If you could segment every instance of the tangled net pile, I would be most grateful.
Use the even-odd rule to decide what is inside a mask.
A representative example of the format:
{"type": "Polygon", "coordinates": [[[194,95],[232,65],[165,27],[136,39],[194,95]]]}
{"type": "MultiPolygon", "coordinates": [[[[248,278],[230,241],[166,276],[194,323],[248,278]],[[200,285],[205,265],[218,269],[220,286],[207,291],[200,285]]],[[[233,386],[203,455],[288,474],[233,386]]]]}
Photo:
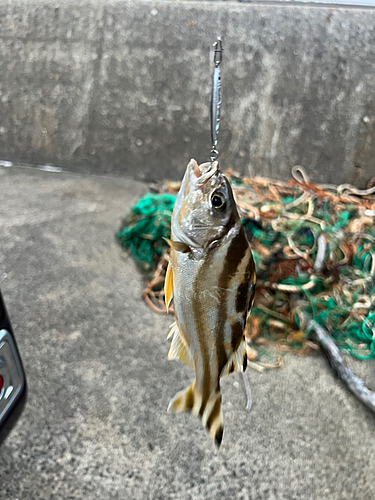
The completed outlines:
{"type": "MultiPolygon", "coordinates": [[[[230,169],[225,173],[232,185],[235,198],[253,253],[257,271],[257,291],[251,315],[245,332],[249,345],[248,356],[250,361],[256,360],[265,348],[277,351],[292,351],[298,354],[306,354],[318,346],[311,340],[305,317],[311,317],[328,331],[338,347],[359,359],[375,358],[375,187],[370,184],[368,190],[360,190],[348,184],[337,186],[312,184],[302,167],[293,167],[292,172],[293,178],[288,183],[261,178],[242,178],[230,169]]],[[[179,183],[168,182],[153,188],[161,194],[148,194],[133,209],[131,215],[124,220],[117,236],[124,249],[128,250],[145,272],[154,273],[144,292],[144,298],[155,311],[165,313],[163,285],[168,259],[168,247],[163,238],[170,238],[170,220],[179,183]]]]}

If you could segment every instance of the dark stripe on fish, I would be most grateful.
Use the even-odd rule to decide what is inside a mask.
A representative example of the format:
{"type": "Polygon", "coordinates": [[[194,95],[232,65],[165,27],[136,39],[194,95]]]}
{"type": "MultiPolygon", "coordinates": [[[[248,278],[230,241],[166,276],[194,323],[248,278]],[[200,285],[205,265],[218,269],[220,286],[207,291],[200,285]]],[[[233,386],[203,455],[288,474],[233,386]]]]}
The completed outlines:
{"type": "Polygon", "coordinates": [[[243,372],[245,372],[247,367],[247,351],[245,350],[243,361],[243,372]]]}
{"type": "Polygon", "coordinates": [[[191,410],[193,408],[194,404],[194,382],[189,388],[186,394],[185,404],[186,408],[191,410]]]}
{"type": "Polygon", "coordinates": [[[216,433],[215,438],[215,442],[218,447],[221,445],[223,434],[223,426],[220,426],[217,432],[216,433]]]}
{"type": "Polygon", "coordinates": [[[199,411],[199,415],[202,416],[204,410],[210,395],[210,386],[211,378],[209,360],[209,354],[207,349],[205,336],[204,333],[208,327],[206,319],[206,313],[203,301],[200,299],[198,290],[204,280],[204,275],[212,259],[213,253],[208,253],[199,270],[193,283],[192,303],[192,307],[197,334],[197,338],[199,345],[203,368],[202,403],[199,411]]]}
{"type": "Polygon", "coordinates": [[[238,313],[242,312],[247,309],[248,292],[249,288],[249,283],[247,278],[247,274],[245,274],[245,280],[239,285],[237,293],[236,302],[236,312],[238,313]]]}
{"type": "Polygon", "coordinates": [[[216,400],[206,424],[208,429],[210,429],[212,425],[216,418],[220,417],[221,405],[221,396],[218,396],[216,400]]]}
{"type": "Polygon", "coordinates": [[[237,320],[232,326],[232,336],[231,343],[233,351],[234,352],[237,350],[243,337],[244,326],[245,326],[243,322],[238,322],[237,320]]]}
{"type": "Polygon", "coordinates": [[[255,294],[256,286],[256,284],[252,284],[252,286],[250,294],[248,309],[248,311],[250,311],[252,306],[255,294]]]}
{"type": "MultiPolygon", "coordinates": [[[[240,227],[240,231],[238,233],[233,239],[229,247],[224,261],[223,270],[219,278],[218,284],[219,304],[219,311],[226,311],[227,309],[226,305],[229,285],[236,272],[239,265],[249,248],[248,242],[242,227],[240,227]]],[[[220,374],[228,360],[228,357],[224,347],[224,332],[226,320],[226,315],[222,313],[218,315],[218,322],[216,328],[216,345],[219,372],[220,374]]]]}
{"type": "Polygon", "coordinates": [[[236,300],[236,312],[239,313],[245,310],[247,311],[251,306],[252,300],[254,293],[250,299],[248,306],[247,302],[249,294],[249,287],[254,286],[251,282],[254,270],[254,264],[252,256],[250,249],[249,250],[249,260],[245,271],[244,278],[238,289],[236,300]]]}

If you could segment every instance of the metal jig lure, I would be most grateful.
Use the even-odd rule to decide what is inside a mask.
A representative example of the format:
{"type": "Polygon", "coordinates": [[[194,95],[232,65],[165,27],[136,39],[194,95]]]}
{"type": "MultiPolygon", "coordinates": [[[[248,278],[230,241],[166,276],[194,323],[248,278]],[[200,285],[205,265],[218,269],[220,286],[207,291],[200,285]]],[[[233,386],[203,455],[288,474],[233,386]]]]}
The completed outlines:
{"type": "Polygon", "coordinates": [[[221,84],[220,65],[222,61],[222,55],[223,49],[221,37],[217,37],[217,40],[214,44],[214,62],[215,66],[213,76],[213,82],[211,100],[211,147],[210,158],[211,162],[215,161],[218,157],[217,142],[220,123],[221,94],[221,84]]]}

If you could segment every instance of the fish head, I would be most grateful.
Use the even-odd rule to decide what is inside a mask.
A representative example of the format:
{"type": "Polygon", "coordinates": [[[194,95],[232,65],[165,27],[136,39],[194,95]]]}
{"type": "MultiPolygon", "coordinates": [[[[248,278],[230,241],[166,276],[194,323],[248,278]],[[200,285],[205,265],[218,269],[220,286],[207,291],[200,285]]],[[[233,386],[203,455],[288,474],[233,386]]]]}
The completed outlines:
{"type": "Polygon", "coordinates": [[[228,180],[219,170],[217,161],[204,163],[199,166],[193,158],[188,165],[176,201],[172,218],[172,240],[180,242],[192,248],[203,249],[208,247],[214,242],[220,241],[228,232],[232,226],[239,222],[239,218],[231,187],[228,180]]]}

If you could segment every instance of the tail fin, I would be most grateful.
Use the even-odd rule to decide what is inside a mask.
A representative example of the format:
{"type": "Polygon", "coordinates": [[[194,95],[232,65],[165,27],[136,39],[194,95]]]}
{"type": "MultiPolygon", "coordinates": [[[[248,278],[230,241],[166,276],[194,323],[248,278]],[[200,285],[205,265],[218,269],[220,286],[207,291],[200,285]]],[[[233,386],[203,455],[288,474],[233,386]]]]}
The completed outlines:
{"type": "Polygon", "coordinates": [[[168,412],[177,413],[190,411],[194,415],[200,417],[202,421],[202,425],[207,428],[211,437],[215,442],[215,444],[219,447],[221,443],[223,434],[223,415],[221,409],[221,393],[219,388],[210,394],[209,399],[205,402],[203,401],[202,396],[195,386],[195,381],[189,387],[177,393],[168,406],[168,412]]]}

